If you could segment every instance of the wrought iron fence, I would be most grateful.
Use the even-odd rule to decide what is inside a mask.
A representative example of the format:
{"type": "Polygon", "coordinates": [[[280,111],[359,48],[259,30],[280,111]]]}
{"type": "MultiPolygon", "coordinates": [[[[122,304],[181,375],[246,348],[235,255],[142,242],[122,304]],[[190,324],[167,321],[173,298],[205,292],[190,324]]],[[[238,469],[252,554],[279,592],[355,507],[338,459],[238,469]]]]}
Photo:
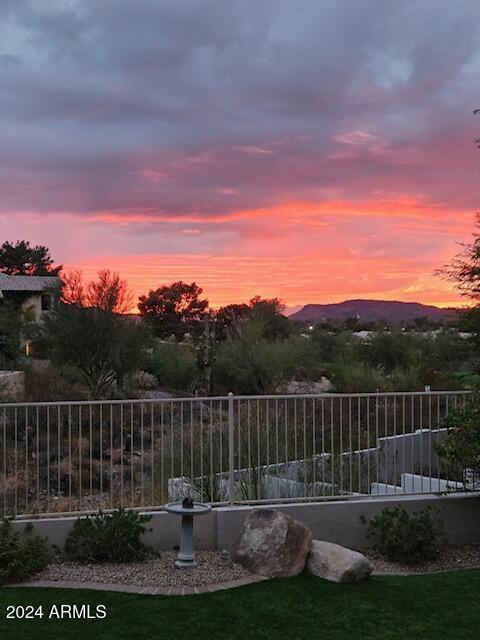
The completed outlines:
{"type": "Polygon", "coordinates": [[[188,494],[196,499],[217,504],[330,499],[390,493],[432,493],[476,488],[472,472],[447,465],[435,452],[445,433],[442,422],[451,409],[465,406],[469,391],[411,393],[238,396],[120,401],[0,404],[0,514],[12,516],[95,511],[116,508],[155,508],[188,494]]]}

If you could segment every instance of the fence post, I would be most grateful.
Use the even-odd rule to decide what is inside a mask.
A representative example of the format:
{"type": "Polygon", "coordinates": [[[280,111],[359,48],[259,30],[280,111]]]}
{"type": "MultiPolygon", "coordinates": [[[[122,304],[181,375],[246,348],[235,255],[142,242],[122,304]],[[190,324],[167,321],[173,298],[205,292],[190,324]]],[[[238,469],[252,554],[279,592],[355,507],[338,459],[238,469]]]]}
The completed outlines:
{"type": "Polygon", "coordinates": [[[229,504],[233,506],[234,502],[234,491],[235,487],[234,476],[234,397],[231,391],[228,395],[228,432],[229,454],[229,464],[228,487],[229,504]]]}

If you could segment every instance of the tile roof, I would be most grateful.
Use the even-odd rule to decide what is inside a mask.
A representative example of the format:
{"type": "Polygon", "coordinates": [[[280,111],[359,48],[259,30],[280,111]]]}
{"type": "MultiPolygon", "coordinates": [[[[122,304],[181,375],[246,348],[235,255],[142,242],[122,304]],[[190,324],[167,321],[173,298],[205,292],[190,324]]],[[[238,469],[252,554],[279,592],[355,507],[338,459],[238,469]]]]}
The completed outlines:
{"type": "Polygon", "coordinates": [[[56,276],[13,276],[0,273],[0,298],[2,291],[33,292],[41,292],[46,289],[60,287],[61,279],[56,276]]]}

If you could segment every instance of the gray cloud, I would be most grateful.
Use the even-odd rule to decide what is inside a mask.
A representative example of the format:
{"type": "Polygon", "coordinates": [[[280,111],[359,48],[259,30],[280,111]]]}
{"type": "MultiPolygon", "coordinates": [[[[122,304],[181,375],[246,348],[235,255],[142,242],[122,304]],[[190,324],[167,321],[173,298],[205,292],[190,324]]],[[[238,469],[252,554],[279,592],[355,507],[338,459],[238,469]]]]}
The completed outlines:
{"type": "Polygon", "coordinates": [[[479,30],[480,5],[475,0],[452,3],[424,2],[287,1],[265,0],[261,2],[117,0],[9,1],[3,1],[0,31],[0,191],[2,211],[65,211],[88,215],[103,209],[126,212],[139,208],[174,216],[194,212],[200,215],[222,216],[236,209],[273,205],[287,198],[321,200],[333,190],[346,199],[372,197],[373,191],[410,194],[460,207],[474,206],[475,152],[470,142],[476,132],[471,110],[476,106],[476,75],[480,67],[479,30]],[[359,137],[338,139],[339,134],[369,134],[363,143],[359,137]]]}

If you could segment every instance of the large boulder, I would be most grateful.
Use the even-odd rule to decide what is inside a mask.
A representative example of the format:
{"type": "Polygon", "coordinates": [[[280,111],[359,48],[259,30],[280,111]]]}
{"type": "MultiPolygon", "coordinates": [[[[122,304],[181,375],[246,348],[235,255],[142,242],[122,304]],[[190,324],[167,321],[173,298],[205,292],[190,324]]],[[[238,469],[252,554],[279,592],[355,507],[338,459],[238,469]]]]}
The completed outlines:
{"type": "Polygon", "coordinates": [[[357,582],[367,578],[371,574],[372,568],[368,559],[360,553],[330,542],[314,540],[313,539],[306,563],[306,568],[307,572],[331,581],[339,583],[346,583],[357,582]]]}
{"type": "Polygon", "coordinates": [[[268,577],[284,577],[295,576],[303,572],[312,539],[312,533],[309,528],[284,513],[270,509],[258,509],[251,512],[246,518],[238,541],[234,547],[233,552],[234,559],[253,573],[268,577]]]}

